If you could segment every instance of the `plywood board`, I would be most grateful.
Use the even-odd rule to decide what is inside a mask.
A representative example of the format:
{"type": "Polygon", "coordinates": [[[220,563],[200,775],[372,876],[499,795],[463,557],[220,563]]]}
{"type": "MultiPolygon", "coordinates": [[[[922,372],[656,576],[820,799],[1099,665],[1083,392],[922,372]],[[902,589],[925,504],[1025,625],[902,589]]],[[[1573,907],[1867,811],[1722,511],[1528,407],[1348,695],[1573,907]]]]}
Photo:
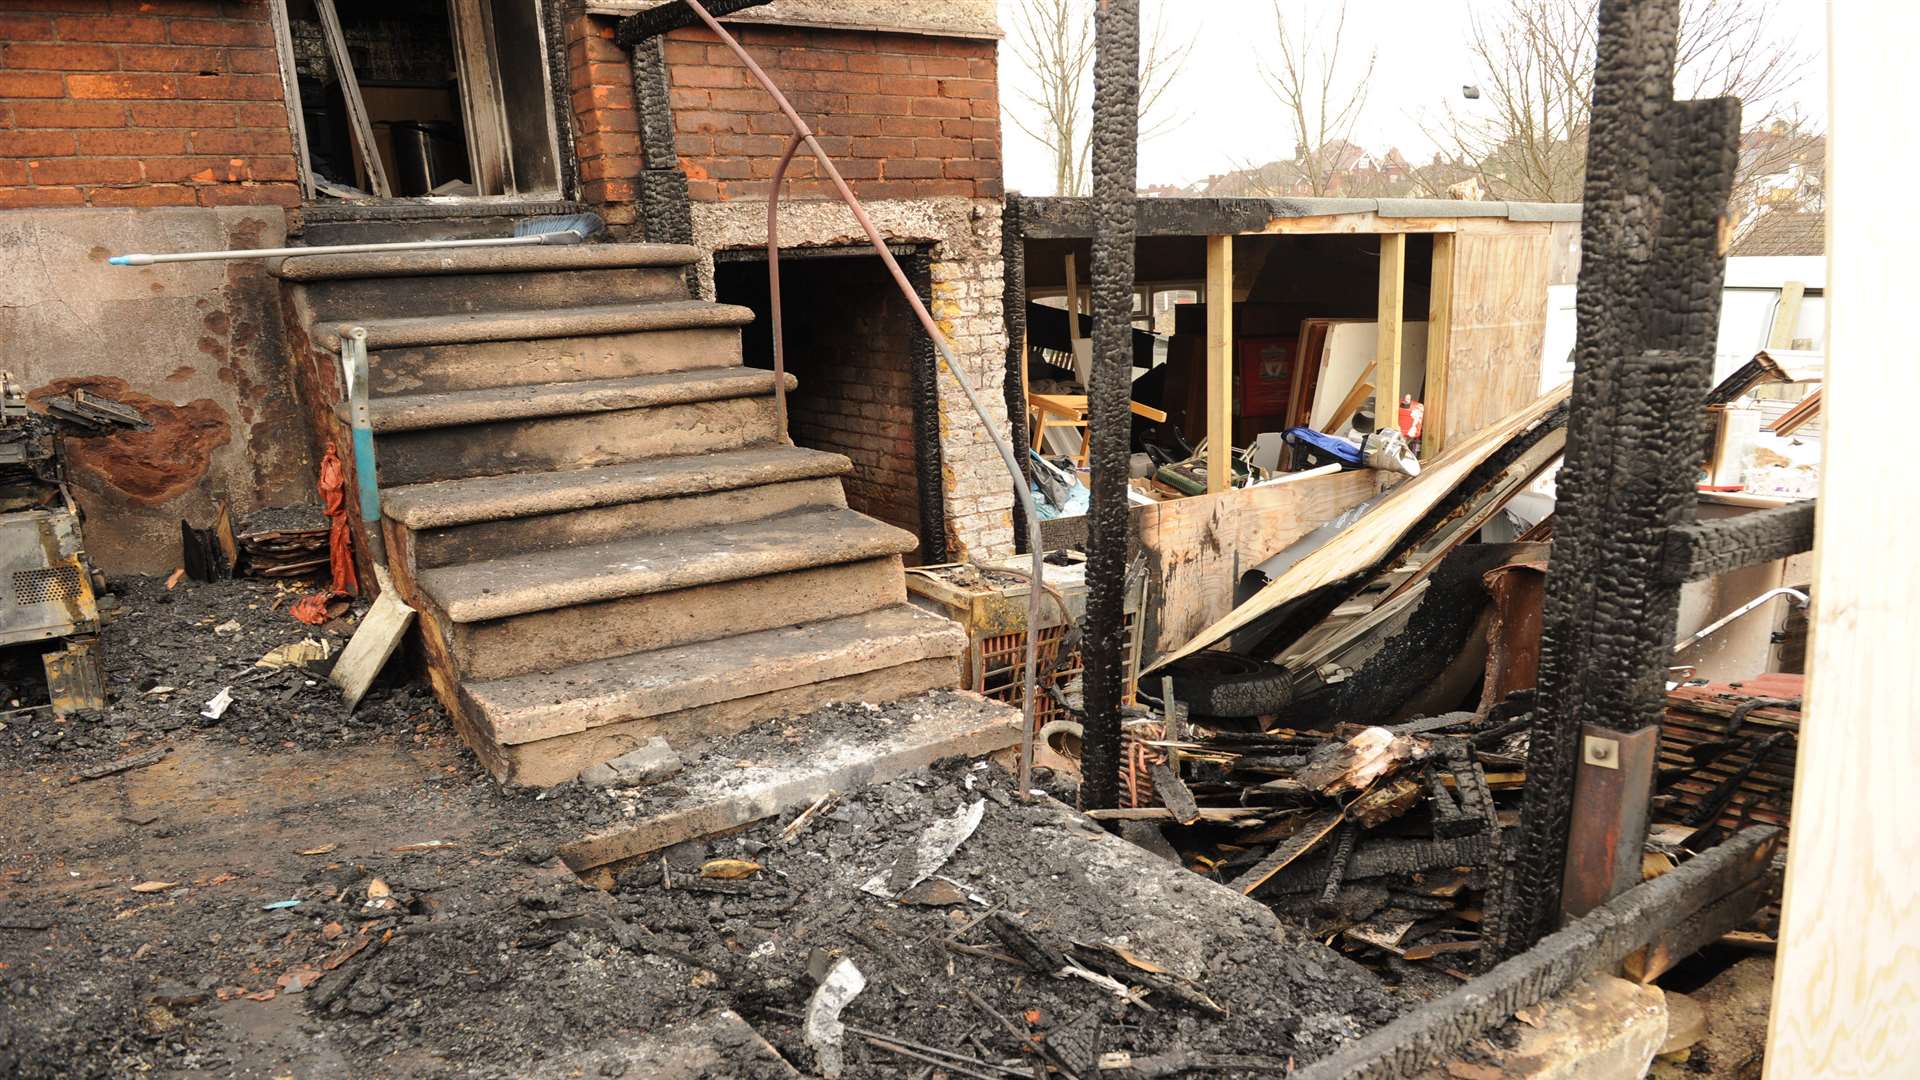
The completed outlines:
{"type": "Polygon", "coordinates": [[[1920,645],[1920,563],[1911,557],[1920,517],[1906,454],[1889,451],[1889,435],[1911,426],[1907,416],[1920,393],[1920,365],[1883,359],[1908,333],[1913,253],[1920,231],[1912,214],[1890,214],[1876,201],[1920,170],[1920,144],[1905,136],[1902,110],[1888,107],[1885,89],[1910,82],[1911,57],[1889,43],[1920,38],[1920,5],[1850,2],[1828,8],[1833,139],[1829,142],[1828,352],[1836,358],[1823,389],[1824,430],[1808,677],[1791,812],[1793,843],[1789,854],[1764,1072],[1769,1080],[1815,1077],[1866,1080],[1913,1076],[1920,1033],[1920,802],[1914,764],[1920,760],[1920,670],[1913,662],[1920,645]]]}
{"type": "Polygon", "coordinates": [[[1147,557],[1147,620],[1143,661],[1183,645],[1199,631],[1233,611],[1235,586],[1243,573],[1375,492],[1374,475],[1365,470],[1307,476],[1269,485],[1159,503],[1138,510],[1140,546],[1147,557]]]}
{"type": "MultiPolygon", "coordinates": [[[[1322,431],[1349,391],[1374,361],[1378,342],[1378,328],[1375,322],[1334,322],[1328,327],[1321,357],[1320,377],[1313,395],[1310,426],[1322,431]]],[[[1406,392],[1418,393],[1425,380],[1428,328],[1425,322],[1403,323],[1401,338],[1401,380],[1406,392]]],[[[1341,425],[1342,430],[1351,427],[1350,423],[1341,425]]]]}
{"type": "Polygon", "coordinates": [[[1512,235],[1459,234],[1454,238],[1451,324],[1448,334],[1445,413],[1436,418],[1443,447],[1450,447],[1527,405],[1538,396],[1546,325],[1547,291],[1553,255],[1551,236],[1543,231],[1512,235]]]}
{"type": "Polygon", "coordinates": [[[1498,424],[1461,443],[1409,481],[1404,482],[1356,524],[1343,532],[1337,542],[1323,545],[1287,569],[1251,599],[1200,630],[1174,652],[1159,655],[1144,671],[1203,649],[1235,633],[1286,602],[1361,571],[1385,558],[1401,538],[1467,475],[1515,435],[1537,422],[1569,395],[1570,387],[1562,387],[1498,424]]]}

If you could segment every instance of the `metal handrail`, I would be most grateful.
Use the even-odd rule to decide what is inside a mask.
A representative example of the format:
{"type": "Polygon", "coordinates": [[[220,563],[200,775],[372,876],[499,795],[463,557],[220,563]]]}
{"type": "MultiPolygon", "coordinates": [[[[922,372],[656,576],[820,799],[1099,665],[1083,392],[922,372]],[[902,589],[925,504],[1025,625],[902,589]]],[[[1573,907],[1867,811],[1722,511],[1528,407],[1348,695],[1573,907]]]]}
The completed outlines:
{"type": "MultiPolygon", "coordinates": [[[[1008,440],[1002,438],[961,369],[952,348],[856,196],[815,137],[811,129],[761,67],[699,0],[685,0],[688,7],[740,61],[756,81],[771,97],[795,131],[774,173],[768,197],[768,256],[770,295],[770,326],[774,361],[777,435],[788,442],[786,388],[779,273],[778,215],[780,193],[787,169],[802,144],[810,150],[862,228],[998,450],[1013,481],[1017,499],[1026,517],[1034,581],[1044,583],[1044,551],[1040,539],[1039,516],[1022,468],[1008,440]]],[[[1022,731],[1018,784],[1021,799],[1030,797],[1033,749],[1039,610],[1042,588],[1029,587],[1026,639],[1022,731]]]]}

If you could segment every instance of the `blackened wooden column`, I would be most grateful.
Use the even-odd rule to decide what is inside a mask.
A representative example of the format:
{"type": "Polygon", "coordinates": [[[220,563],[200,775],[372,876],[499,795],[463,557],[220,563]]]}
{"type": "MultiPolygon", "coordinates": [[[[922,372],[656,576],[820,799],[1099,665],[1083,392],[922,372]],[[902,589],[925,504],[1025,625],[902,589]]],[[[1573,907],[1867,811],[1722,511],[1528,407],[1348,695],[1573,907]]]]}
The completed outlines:
{"type": "Polygon", "coordinates": [[[1083,806],[1108,809],[1117,803],[1125,645],[1124,602],[1128,536],[1127,488],[1131,422],[1129,401],[1132,359],[1139,34],[1138,0],[1099,0],[1096,16],[1095,96],[1092,141],[1094,232],[1091,270],[1093,311],[1092,370],[1088,412],[1091,466],[1084,677],[1083,806]]]}
{"type": "Polygon", "coordinates": [[[1565,909],[1581,911],[1640,879],[1640,857],[1680,587],[1657,569],[1670,530],[1692,521],[1724,266],[1718,239],[1737,157],[1739,106],[1735,100],[1672,101],[1679,0],[1602,0],[1583,217],[1575,373],[1565,466],[1559,476],[1555,549],[1549,577],[1538,709],[1533,720],[1521,822],[1509,834],[1485,940],[1494,958],[1516,955],[1559,927],[1565,909]]]}

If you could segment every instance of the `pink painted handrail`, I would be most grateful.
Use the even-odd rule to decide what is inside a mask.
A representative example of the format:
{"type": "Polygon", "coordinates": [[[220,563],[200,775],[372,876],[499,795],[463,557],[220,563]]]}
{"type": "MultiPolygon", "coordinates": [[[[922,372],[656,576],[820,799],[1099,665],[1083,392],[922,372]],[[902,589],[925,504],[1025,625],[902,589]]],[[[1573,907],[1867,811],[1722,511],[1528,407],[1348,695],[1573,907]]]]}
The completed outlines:
{"type": "Polygon", "coordinates": [[[805,144],[860,225],[999,452],[1013,482],[1017,500],[1025,516],[1032,561],[1026,638],[1022,732],[1018,786],[1021,799],[1028,799],[1031,788],[1040,600],[1044,581],[1044,550],[1041,540],[1038,513],[1022,467],[1009,441],[1002,437],[957,361],[954,351],[845,179],[819,144],[812,130],[757,62],[699,0],[685,0],[690,9],[740,61],[785,116],[794,133],[773,176],[768,199],[768,252],[770,295],[770,323],[775,375],[776,418],[779,438],[788,443],[785,370],[779,273],[778,204],[786,171],[801,146],[805,144]]]}

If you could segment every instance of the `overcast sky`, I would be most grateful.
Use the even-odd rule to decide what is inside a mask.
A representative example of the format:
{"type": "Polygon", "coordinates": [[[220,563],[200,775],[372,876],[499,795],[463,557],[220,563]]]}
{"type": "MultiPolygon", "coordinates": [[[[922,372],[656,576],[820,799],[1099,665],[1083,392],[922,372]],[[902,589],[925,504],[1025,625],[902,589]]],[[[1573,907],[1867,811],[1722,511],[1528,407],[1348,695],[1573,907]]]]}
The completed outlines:
{"type": "MultiPolygon", "coordinates": [[[[1194,41],[1193,54],[1167,95],[1167,110],[1181,121],[1140,145],[1140,184],[1185,184],[1240,167],[1291,156],[1295,133],[1258,72],[1259,57],[1274,43],[1274,0],[1143,0],[1143,22],[1164,6],[1171,37],[1186,26],[1194,41]]],[[[1348,49],[1362,69],[1368,50],[1377,56],[1366,107],[1355,132],[1355,141],[1379,153],[1394,145],[1415,165],[1430,160],[1435,145],[1421,132],[1421,113],[1432,116],[1451,102],[1465,105],[1460,86],[1477,81],[1465,33],[1473,10],[1493,11],[1501,0],[1349,0],[1347,21],[1348,49]]],[[[1803,113],[1825,127],[1824,0],[1778,0],[1777,29],[1816,59],[1791,96],[1803,113]]],[[[1053,172],[1048,152],[1009,121],[1003,129],[1007,187],[1036,195],[1053,191],[1053,172]]],[[[1003,109],[1020,110],[1032,81],[1013,46],[1014,0],[1001,0],[1001,23],[1010,36],[1000,50],[1003,109]]],[[[1281,0],[1290,16],[1309,24],[1339,9],[1336,0],[1281,0]]]]}

